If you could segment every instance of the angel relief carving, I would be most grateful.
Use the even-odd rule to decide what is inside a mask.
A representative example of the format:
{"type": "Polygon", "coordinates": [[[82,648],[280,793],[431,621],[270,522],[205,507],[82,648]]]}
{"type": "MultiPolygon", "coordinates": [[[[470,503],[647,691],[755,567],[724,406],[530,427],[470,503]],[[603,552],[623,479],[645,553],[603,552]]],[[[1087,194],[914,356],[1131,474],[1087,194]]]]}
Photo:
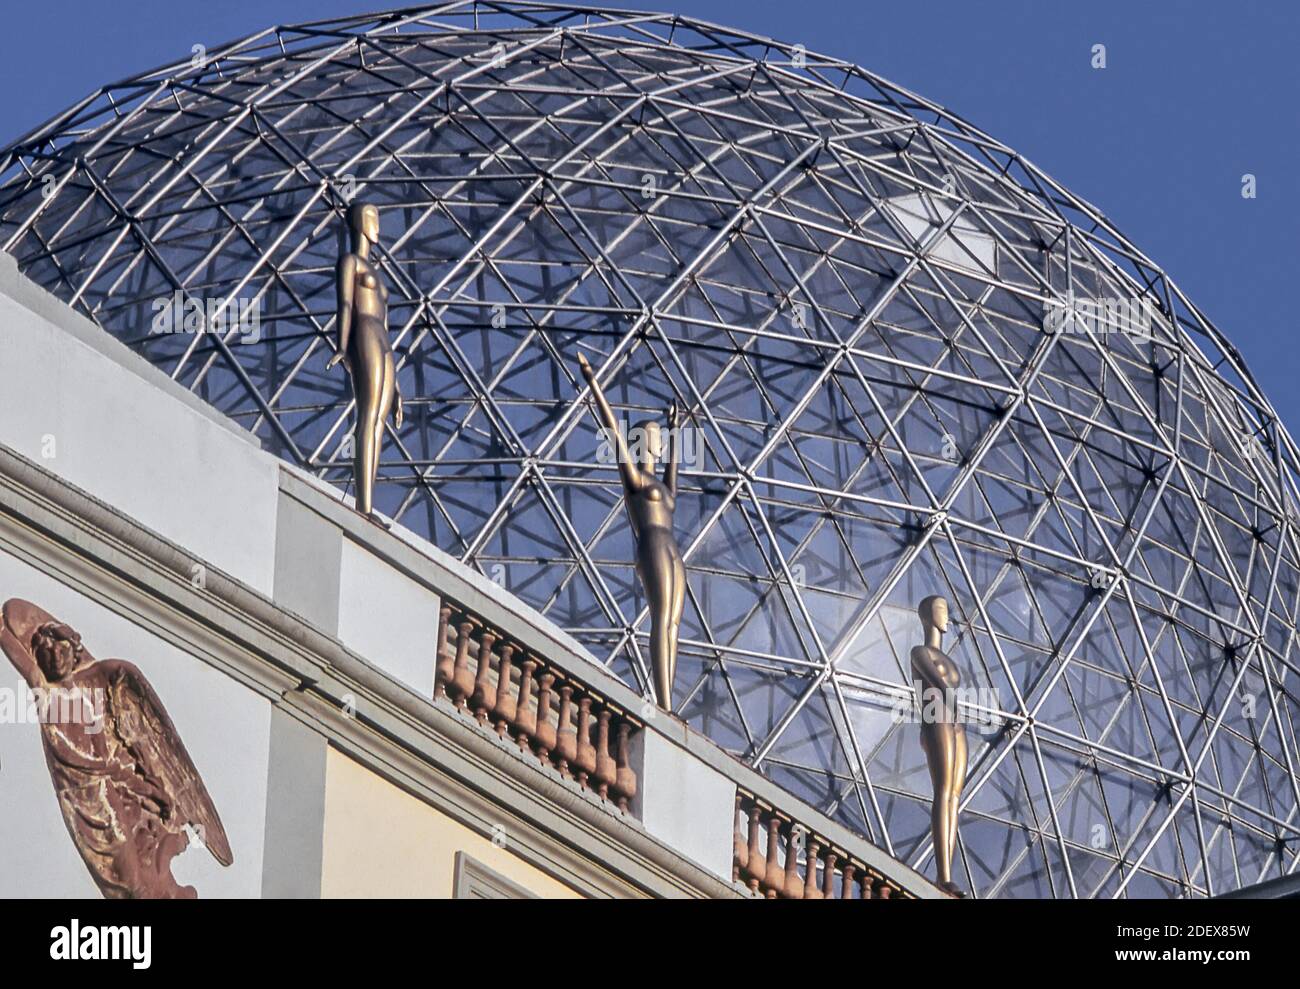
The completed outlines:
{"type": "Polygon", "coordinates": [[[228,867],[234,859],[220,817],[164,706],[142,672],[132,663],[118,659],[96,660],[83,646],[78,633],[27,600],[11,599],[3,604],[0,646],[42,704],[40,729],[49,772],[69,835],[105,898],[195,898],[195,888],[178,885],[171,873],[171,860],[188,846],[190,827],[217,861],[228,867]]]}

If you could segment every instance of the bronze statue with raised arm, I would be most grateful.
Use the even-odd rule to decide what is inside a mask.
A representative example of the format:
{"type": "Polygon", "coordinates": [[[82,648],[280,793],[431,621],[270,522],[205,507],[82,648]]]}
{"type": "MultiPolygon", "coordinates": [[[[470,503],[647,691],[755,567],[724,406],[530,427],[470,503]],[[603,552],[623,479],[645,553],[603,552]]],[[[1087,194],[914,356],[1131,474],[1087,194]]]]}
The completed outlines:
{"type": "Polygon", "coordinates": [[[919,603],[918,612],[926,642],[911,649],[911,666],[914,683],[918,686],[921,703],[921,744],[926,756],[933,789],[931,823],[939,886],[954,895],[962,895],[951,876],[958,831],[958,808],[966,771],[967,749],[964,728],[957,718],[955,692],[960,684],[960,675],[954,663],[941,649],[942,634],[949,628],[948,602],[942,596],[928,596],[919,603]]]}
{"type": "Polygon", "coordinates": [[[372,516],[374,486],[377,475],[385,419],[392,411],[395,429],[402,426],[403,414],[387,320],[387,291],[369,253],[379,237],[379,212],[373,204],[353,203],[347,213],[351,237],[351,251],[341,256],[337,264],[337,328],[338,348],[326,368],[343,362],[351,377],[356,408],[354,463],[357,509],[363,516],[372,516]]]}
{"type": "Polygon", "coordinates": [[[635,542],[636,568],[649,604],[651,621],[650,648],[657,704],[671,711],[679,629],[685,601],[686,573],[674,532],[678,445],[678,408],[674,401],[668,409],[669,441],[662,482],[655,476],[656,460],[664,455],[663,435],[658,422],[650,419],[634,427],[640,440],[637,458],[629,449],[624,436],[584,354],[578,357],[582,373],[590,386],[598,418],[615,446],[625,493],[625,503],[635,542]]]}

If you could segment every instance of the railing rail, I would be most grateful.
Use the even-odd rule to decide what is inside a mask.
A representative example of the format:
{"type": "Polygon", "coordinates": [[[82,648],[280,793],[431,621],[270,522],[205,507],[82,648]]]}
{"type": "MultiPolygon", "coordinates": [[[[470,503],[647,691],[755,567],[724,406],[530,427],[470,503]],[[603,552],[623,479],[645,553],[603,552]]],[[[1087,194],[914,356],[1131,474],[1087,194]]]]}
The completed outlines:
{"type": "MultiPolygon", "coordinates": [[[[609,698],[489,624],[471,610],[445,598],[440,609],[434,687],[435,701],[449,702],[483,731],[512,742],[543,764],[627,814],[640,782],[629,758],[631,740],[646,724],[609,698]]],[[[824,899],[872,899],[913,898],[913,894],[817,830],[797,820],[781,807],[738,786],[735,810],[732,879],[764,898],[824,899]]]]}
{"type": "Polygon", "coordinates": [[[630,739],[644,724],[582,682],[484,623],[476,614],[446,600],[440,609],[434,697],[449,699],[459,711],[473,717],[482,730],[516,741],[521,751],[533,756],[625,813],[637,791],[638,777],[629,760],[630,739]]]}
{"type": "Polygon", "coordinates": [[[753,894],[770,898],[813,899],[875,899],[912,898],[905,890],[826,838],[749,793],[738,790],[733,865],[733,881],[745,884],[753,894]]]}

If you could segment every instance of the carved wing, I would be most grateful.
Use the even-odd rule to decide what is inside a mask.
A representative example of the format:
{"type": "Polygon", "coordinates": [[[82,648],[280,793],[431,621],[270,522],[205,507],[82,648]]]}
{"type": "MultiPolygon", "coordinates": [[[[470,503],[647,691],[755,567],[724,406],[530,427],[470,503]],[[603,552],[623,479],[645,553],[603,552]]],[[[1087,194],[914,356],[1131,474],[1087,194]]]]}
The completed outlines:
{"type": "Polygon", "coordinates": [[[164,821],[171,831],[179,833],[186,824],[196,827],[209,852],[224,866],[232,865],[233,855],[218,813],[164,706],[144,675],[134,664],[121,660],[106,660],[101,663],[109,683],[106,701],[110,724],[127,748],[143,778],[155,787],[164,806],[164,821]]]}

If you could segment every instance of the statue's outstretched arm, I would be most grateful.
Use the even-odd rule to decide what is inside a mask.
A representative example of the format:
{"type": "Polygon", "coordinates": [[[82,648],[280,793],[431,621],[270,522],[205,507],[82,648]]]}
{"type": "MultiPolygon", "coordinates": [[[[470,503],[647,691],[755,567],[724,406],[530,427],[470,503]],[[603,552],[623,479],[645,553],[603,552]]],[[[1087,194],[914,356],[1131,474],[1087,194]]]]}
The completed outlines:
{"type": "Polygon", "coordinates": [[[626,444],[626,440],[618,426],[614,413],[595,378],[594,371],[584,355],[579,352],[578,361],[583,375],[590,387],[598,418],[615,444],[619,462],[619,467],[625,486],[630,490],[639,490],[644,484],[644,479],[626,444]]]}
{"type": "Polygon", "coordinates": [[[667,461],[664,468],[663,482],[673,497],[677,496],[677,482],[679,443],[678,439],[679,409],[675,400],[670,404],[667,414],[667,420],[669,432],[669,441],[667,453],[667,461]]]}
{"type": "Polygon", "coordinates": [[[331,368],[341,361],[345,361],[350,340],[353,299],[356,271],[356,258],[350,253],[340,258],[337,267],[337,298],[336,327],[338,343],[338,349],[328,363],[326,368],[331,368]]]}
{"type": "Polygon", "coordinates": [[[9,628],[0,626],[0,646],[30,688],[40,688],[46,686],[45,678],[29,648],[22,644],[9,628]]]}

